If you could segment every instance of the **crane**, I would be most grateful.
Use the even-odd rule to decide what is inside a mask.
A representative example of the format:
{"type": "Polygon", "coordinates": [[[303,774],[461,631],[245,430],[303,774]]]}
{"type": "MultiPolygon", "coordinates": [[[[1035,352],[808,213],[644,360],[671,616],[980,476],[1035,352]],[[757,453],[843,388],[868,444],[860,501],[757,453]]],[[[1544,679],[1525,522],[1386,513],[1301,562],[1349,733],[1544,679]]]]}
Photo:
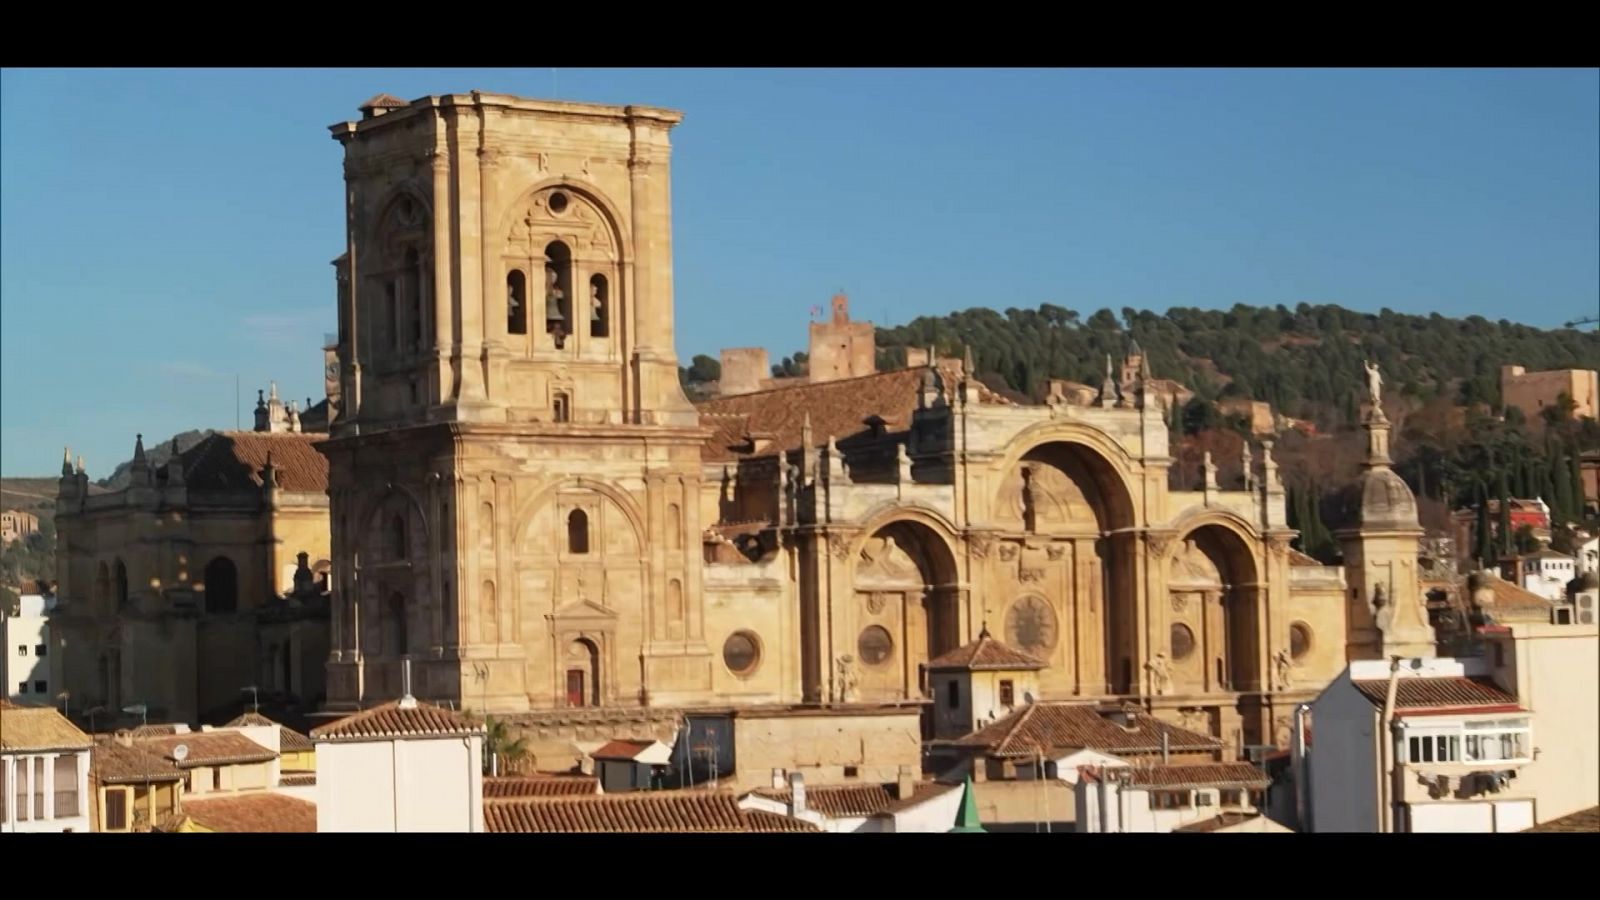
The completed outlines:
{"type": "Polygon", "coordinates": [[[1588,324],[1595,324],[1600,325],[1600,317],[1586,317],[1564,323],[1563,328],[1573,328],[1588,324]]]}

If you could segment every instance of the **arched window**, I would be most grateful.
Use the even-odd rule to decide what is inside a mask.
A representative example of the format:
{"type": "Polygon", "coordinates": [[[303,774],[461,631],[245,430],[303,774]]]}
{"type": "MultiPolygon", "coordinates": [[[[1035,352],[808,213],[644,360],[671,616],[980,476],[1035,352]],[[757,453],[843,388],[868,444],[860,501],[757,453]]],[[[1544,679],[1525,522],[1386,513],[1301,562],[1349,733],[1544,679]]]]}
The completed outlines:
{"type": "Polygon", "coordinates": [[[418,350],[423,349],[424,339],[424,312],[421,288],[421,265],[419,255],[415,248],[408,248],[405,253],[404,286],[405,294],[409,309],[409,323],[410,343],[412,348],[418,350]]]}
{"type": "Polygon", "coordinates": [[[555,346],[559,349],[564,347],[565,338],[574,332],[571,299],[572,260],[569,248],[561,241],[553,241],[546,246],[544,280],[546,329],[554,338],[555,346]]]}
{"type": "Polygon", "coordinates": [[[400,348],[401,335],[399,319],[400,315],[399,301],[396,281],[390,280],[385,284],[386,298],[385,324],[386,330],[385,341],[391,348],[396,350],[400,348]]]}
{"type": "Polygon", "coordinates": [[[408,558],[406,524],[403,515],[396,515],[392,518],[390,530],[390,554],[392,559],[398,560],[408,558]]]}
{"type": "Polygon", "coordinates": [[[607,278],[601,274],[594,274],[590,280],[589,318],[591,337],[608,337],[609,302],[607,278]]]}
{"type": "Polygon", "coordinates": [[[589,550],[589,532],[588,517],[582,509],[573,509],[569,515],[567,521],[567,534],[568,552],[574,554],[587,554],[589,550]]]}
{"type": "Polygon", "coordinates": [[[409,652],[408,632],[406,619],[407,611],[404,596],[398,592],[393,592],[386,602],[384,612],[384,649],[390,656],[403,656],[409,652]]]}
{"type": "Polygon", "coordinates": [[[238,606],[238,591],[236,567],[230,559],[224,556],[218,556],[207,564],[204,575],[204,605],[206,613],[231,613],[236,611],[238,606]]]}
{"type": "Polygon", "coordinates": [[[114,579],[116,607],[119,611],[126,608],[129,602],[129,583],[127,570],[123,562],[119,559],[115,562],[114,579]]]}
{"type": "Polygon", "coordinates": [[[114,610],[111,605],[112,593],[110,570],[106,563],[102,562],[98,565],[94,591],[94,606],[97,614],[105,614],[114,610]]]}
{"type": "Polygon", "coordinates": [[[526,278],[520,270],[512,270],[507,277],[507,330],[509,334],[523,335],[527,333],[527,291],[526,278]]]}

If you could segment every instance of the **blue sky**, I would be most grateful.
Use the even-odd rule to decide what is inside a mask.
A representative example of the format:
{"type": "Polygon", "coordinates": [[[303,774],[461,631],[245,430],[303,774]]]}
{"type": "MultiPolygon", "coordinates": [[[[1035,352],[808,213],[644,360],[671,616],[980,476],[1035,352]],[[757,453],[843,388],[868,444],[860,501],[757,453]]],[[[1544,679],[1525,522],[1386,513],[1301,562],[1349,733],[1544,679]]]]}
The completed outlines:
{"type": "Polygon", "coordinates": [[[95,479],[129,456],[136,431],[153,441],[190,428],[234,426],[236,374],[244,388],[239,413],[247,428],[255,389],[276,378],[286,397],[321,396],[320,336],[335,326],[331,261],[343,248],[341,152],[325,126],[358,116],[356,104],[381,90],[406,98],[474,89],[596,102],[668,105],[687,114],[675,133],[673,188],[678,353],[684,359],[725,346],[767,345],[775,358],[803,347],[809,308],[846,289],[857,317],[892,324],[968,306],[1025,307],[1050,302],[1082,310],[1334,301],[1349,308],[1505,318],[1550,327],[1600,308],[1600,74],[1595,70],[538,70],[5,70],[0,80],[0,473],[54,474],[65,443],[84,454],[95,479]]]}

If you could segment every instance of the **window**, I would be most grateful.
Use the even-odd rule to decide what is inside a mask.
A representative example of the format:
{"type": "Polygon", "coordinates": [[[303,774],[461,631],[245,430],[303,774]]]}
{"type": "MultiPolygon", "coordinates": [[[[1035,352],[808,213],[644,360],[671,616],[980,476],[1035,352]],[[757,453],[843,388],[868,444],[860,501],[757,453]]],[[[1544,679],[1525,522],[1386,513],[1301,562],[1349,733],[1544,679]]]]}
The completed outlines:
{"type": "Polygon", "coordinates": [[[212,790],[220,792],[223,788],[223,783],[222,768],[220,766],[212,768],[212,790]]]}
{"type": "Polygon", "coordinates": [[[1190,791],[1151,791],[1150,796],[1150,810],[1168,810],[1187,809],[1192,807],[1192,796],[1190,791]]]}
{"type": "Polygon", "coordinates": [[[397,515],[392,518],[390,528],[390,549],[391,559],[400,560],[407,558],[407,540],[405,517],[397,515]]]}
{"type": "Polygon", "coordinates": [[[512,270],[507,277],[507,330],[509,334],[523,335],[527,333],[527,304],[526,281],[524,274],[518,270],[512,270]]]}
{"type": "Polygon", "coordinates": [[[54,810],[56,818],[67,818],[77,815],[79,807],[78,776],[78,758],[74,755],[64,755],[56,757],[54,764],[54,810]]]}
{"type": "Polygon", "coordinates": [[[1425,734],[1408,736],[1408,761],[1413,763],[1460,762],[1460,737],[1454,734],[1425,734]]]}
{"type": "Polygon", "coordinates": [[[605,275],[595,274],[590,278],[590,334],[594,337],[608,337],[608,287],[605,275]]]}
{"type": "Polygon", "coordinates": [[[1012,707],[1015,703],[1014,681],[1010,680],[1001,680],[999,686],[999,691],[1000,705],[1007,707],[1012,707]]]}
{"type": "Polygon", "coordinates": [[[947,705],[953,709],[960,706],[960,696],[959,681],[952,680],[947,683],[947,705]]]}
{"type": "Polygon", "coordinates": [[[1239,807],[1243,805],[1244,797],[1244,792],[1241,790],[1234,789],[1220,791],[1220,805],[1227,807],[1239,807]]]}
{"type": "Polygon", "coordinates": [[[105,791],[106,806],[105,815],[106,829],[114,831],[124,830],[128,827],[127,816],[127,791],[117,788],[110,788],[105,791]]]}
{"type": "Polygon", "coordinates": [[[205,611],[210,614],[236,612],[238,603],[237,572],[232,560],[220,555],[207,564],[204,574],[204,599],[205,611]]]}
{"type": "Polygon", "coordinates": [[[572,554],[587,554],[589,550],[589,534],[587,513],[580,509],[574,509],[569,514],[567,522],[567,534],[568,552],[572,554]]]}
{"type": "Polygon", "coordinates": [[[555,423],[567,423],[571,421],[571,398],[566,392],[556,392],[552,400],[552,418],[555,423]]]}
{"type": "Polygon", "coordinates": [[[564,348],[565,338],[574,332],[571,310],[571,252],[561,241],[553,241],[545,249],[545,269],[544,274],[546,331],[552,336],[554,346],[558,349],[564,348]]]}
{"type": "Polygon", "coordinates": [[[730,671],[739,676],[747,676],[753,673],[759,664],[761,655],[759,640],[752,632],[740,631],[732,634],[726,639],[723,649],[724,662],[730,671]]]}
{"type": "Polygon", "coordinates": [[[24,643],[23,645],[18,645],[17,650],[17,655],[21,657],[27,657],[28,647],[24,643]]]}
{"type": "Polygon", "coordinates": [[[47,645],[42,643],[35,645],[34,652],[36,657],[45,657],[47,654],[47,645]]]}
{"type": "Polygon", "coordinates": [[[17,692],[20,694],[24,694],[28,692],[28,682],[24,680],[18,683],[18,687],[17,692]]]}
{"type": "Polygon", "coordinates": [[[859,768],[856,766],[845,766],[843,769],[843,775],[847,778],[854,778],[859,777],[859,768]]]}
{"type": "Polygon", "coordinates": [[[34,682],[34,689],[36,693],[45,694],[48,692],[47,682],[42,680],[38,680],[34,682]]]}
{"type": "Polygon", "coordinates": [[[1210,791],[1198,791],[1195,795],[1195,805],[1201,807],[1207,807],[1215,805],[1214,796],[1210,791]]]}
{"type": "Polygon", "coordinates": [[[1493,762],[1530,759],[1531,755],[1530,731],[1527,719],[1510,719],[1479,723],[1470,723],[1465,726],[1466,760],[1473,762],[1493,762]]]}

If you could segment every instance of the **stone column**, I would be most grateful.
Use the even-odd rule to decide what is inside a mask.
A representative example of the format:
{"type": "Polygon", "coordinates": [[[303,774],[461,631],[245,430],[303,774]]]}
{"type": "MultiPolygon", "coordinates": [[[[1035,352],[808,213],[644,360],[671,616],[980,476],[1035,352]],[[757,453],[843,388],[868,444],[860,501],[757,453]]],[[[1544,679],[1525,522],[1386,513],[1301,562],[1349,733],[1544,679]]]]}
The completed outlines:
{"type": "Polygon", "coordinates": [[[485,145],[478,148],[480,188],[479,194],[481,287],[480,294],[482,353],[488,399],[494,403],[504,403],[503,364],[506,319],[499,307],[504,298],[499,249],[502,243],[498,220],[499,211],[497,183],[500,151],[493,146],[485,145]]]}
{"type": "Polygon", "coordinates": [[[461,342],[455,331],[451,283],[451,209],[448,177],[450,162],[447,150],[435,149],[426,154],[431,163],[433,244],[430,256],[433,271],[434,329],[434,347],[437,387],[436,403],[440,405],[449,403],[456,399],[456,372],[460,370],[461,342]]]}

